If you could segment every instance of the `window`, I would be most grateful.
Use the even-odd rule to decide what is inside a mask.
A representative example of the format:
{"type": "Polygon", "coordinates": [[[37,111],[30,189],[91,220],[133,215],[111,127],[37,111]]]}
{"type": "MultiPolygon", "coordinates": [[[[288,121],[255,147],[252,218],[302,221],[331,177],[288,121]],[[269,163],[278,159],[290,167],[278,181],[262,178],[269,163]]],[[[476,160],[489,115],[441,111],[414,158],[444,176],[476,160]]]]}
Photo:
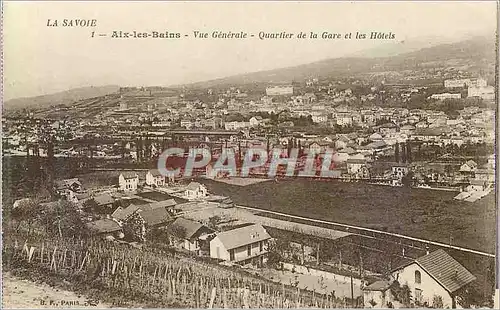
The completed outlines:
{"type": "Polygon", "coordinates": [[[251,256],[251,245],[248,245],[247,248],[247,256],[251,256]]]}
{"type": "Polygon", "coordinates": [[[415,282],[416,284],[420,284],[421,282],[421,275],[420,271],[416,270],[415,273],[415,282]]]}
{"type": "Polygon", "coordinates": [[[263,250],[263,241],[260,241],[259,244],[259,249],[261,253],[263,250]]]}
{"type": "Polygon", "coordinates": [[[228,252],[230,252],[230,261],[234,261],[235,260],[235,256],[234,249],[232,249],[228,252]]]}

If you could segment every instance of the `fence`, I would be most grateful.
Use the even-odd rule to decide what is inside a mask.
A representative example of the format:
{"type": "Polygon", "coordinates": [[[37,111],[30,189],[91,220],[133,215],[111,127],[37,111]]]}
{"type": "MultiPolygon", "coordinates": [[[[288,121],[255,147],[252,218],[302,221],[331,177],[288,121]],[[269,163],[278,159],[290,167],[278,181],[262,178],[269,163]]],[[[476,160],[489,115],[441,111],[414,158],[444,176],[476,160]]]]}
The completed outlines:
{"type": "Polygon", "coordinates": [[[94,285],[108,291],[112,294],[128,297],[139,296],[158,307],[167,307],[173,305],[179,305],[185,307],[208,308],[335,308],[353,306],[350,302],[330,296],[302,290],[297,288],[274,283],[245,274],[240,270],[236,270],[190,259],[159,253],[149,249],[143,250],[101,241],[84,241],[62,240],[49,243],[44,242],[38,243],[20,242],[12,238],[3,244],[3,265],[7,270],[22,267],[39,271],[43,270],[52,275],[58,275],[66,279],[94,285]]]}
{"type": "MultiPolygon", "coordinates": [[[[312,268],[306,266],[283,262],[283,268],[287,270],[295,270],[295,272],[303,274],[321,277],[327,279],[339,281],[341,283],[351,283],[351,278],[347,276],[321,270],[312,268]]],[[[359,287],[362,286],[363,281],[357,278],[352,278],[353,284],[359,287]]]]}

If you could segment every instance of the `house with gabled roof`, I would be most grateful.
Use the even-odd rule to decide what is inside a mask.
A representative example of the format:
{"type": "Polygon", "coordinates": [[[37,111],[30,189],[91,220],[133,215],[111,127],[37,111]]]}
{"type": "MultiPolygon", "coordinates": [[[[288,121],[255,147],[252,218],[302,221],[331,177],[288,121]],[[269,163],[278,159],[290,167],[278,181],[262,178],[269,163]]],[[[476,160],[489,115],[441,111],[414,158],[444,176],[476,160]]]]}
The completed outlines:
{"type": "Polygon", "coordinates": [[[207,240],[208,236],[214,232],[213,230],[199,222],[185,218],[179,217],[169,224],[167,228],[170,236],[169,242],[172,246],[200,254],[200,243],[207,240]]]}
{"type": "Polygon", "coordinates": [[[57,194],[69,201],[76,202],[78,201],[75,196],[77,193],[81,193],[83,191],[83,187],[81,183],[78,178],[70,178],[72,179],[68,179],[58,180],[54,182],[54,189],[57,194]]]}
{"type": "Polygon", "coordinates": [[[155,208],[157,209],[153,209],[142,211],[142,210],[138,212],[138,213],[143,220],[147,228],[151,228],[163,225],[165,225],[169,222],[173,220],[173,219],[171,215],[167,210],[166,208],[155,208]]]}
{"type": "Polygon", "coordinates": [[[258,224],[251,225],[231,230],[219,233],[210,242],[210,257],[240,264],[254,263],[260,265],[265,262],[268,251],[268,243],[271,237],[267,232],[262,225],[258,224]]]}
{"type": "Polygon", "coordinates": [[[207,196],[208,192],[206,187],[203,185],[197,182],[193,182],[189,183],[184,192],[184,198],[189,199],[187,200],[199,199],[207,196]]]}
{"type": "Polygon", "coordinates": [[[160,187],[165,185],[165,177],[163,174],[162,175],[158,169],[151,169],[153,170],[149,170],[146,174],[146,185],[157,187],[160,187]]]}
{"type": "Polygon", "coordinates": [[[132,215],[141,209],[141,205],[130,204],[129,206],[125,208],[119,207],[111,214],[111,217],[116,220],[120,222],[124,222],[125,221],[132,215]]]}
{"type": "Polygon", "coordinates": [[[424,256],[420,257],[409,263],[396,269],[392,273],[392,277],[402,285],[407,285],[411,292],[412,301],[417,305],[424,305],[433,306],[433,302],[439,298],[442,302],[441,308],[457,308],[457,303],[456,298],[459,291],[477,279],[468,270],[441,248],[424,256]]]}
{"type": "Polygon", "coordinates": [[[128,192],[137,190],[139,182],[139,177],[137,173],[133,172],[125,172],[120,174],[119,179],[119,186],[122,191],[126,191],[128,192]]]}
{"type": "Polygon", "coordinates": [[[472,173],[476,171],[478,166],[476,162],[472,160],[468,160],[468,161],[464,163],[464,164],[460,166],[460,172],[465,173],[472,173]]]}
{"type": "Polygon", "coordinates": [[[88,212],[92,212],[102,214],[110,214],[113,210],[113,206],[116,200],[108,193],[105,193],[86,199],[86,201],[82,203],[82,208],[88,212]]]}
{"type": "Polygon", "coordinates": [[[100,219],[92,222],[86,223],[86,227],[92,235],[96,235],[106,237],[110,236],[114,238],[123,238],[122,227],[116,222],[110,219],[100,219]]]}
{"type": "Polygon", "coordinates": [[[346,147],[336,152],[333,157],[333,161],[338,162],[345,162],[350,158],[359,152],[356,151],[356,150],[351,147],[346,147]]]}

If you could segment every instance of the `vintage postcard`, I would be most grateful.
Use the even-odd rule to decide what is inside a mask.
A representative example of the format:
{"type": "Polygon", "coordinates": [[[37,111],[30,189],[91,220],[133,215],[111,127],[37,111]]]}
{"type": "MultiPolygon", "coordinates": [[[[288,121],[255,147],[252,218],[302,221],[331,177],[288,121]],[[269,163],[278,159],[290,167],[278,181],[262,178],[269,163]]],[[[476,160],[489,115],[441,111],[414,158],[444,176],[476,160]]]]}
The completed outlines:
{"type": "Polygon", "coordinates": [[[496,273],[497,226],[496,215],[496,116],[498,104],[498,1],[285,2],[41,1],[4,1],[2,37],[2,308],[498,308],[496,273]]]}

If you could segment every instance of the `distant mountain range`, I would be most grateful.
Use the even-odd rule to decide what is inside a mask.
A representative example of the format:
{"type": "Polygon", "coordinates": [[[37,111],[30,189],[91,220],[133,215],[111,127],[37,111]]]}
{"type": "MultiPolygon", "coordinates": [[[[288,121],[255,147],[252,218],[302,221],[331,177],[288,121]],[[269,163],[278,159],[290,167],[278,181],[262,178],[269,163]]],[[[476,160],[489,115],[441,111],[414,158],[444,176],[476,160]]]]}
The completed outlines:
{"type": "Polygon", "coordinates": [[[351,56],[324,60],[302,65],[244,74],[186,85],[188,87],[213,87],[221,85],[235,85],[253,83],[269,83],[286,81],[303,80],[311,76],[326,77],[340,77],[371,72],[394,71],[413,69],[424,63],[449,61],[453,59],[470,60],[474,63],[479,63],[485,59],[495,62],[495,43],[494,38],[479,37],[455,43],[443,44],[417,49],[415,44],[407,45],[401,42],[388,45],[358,53],[351,56]],[[374,56],[379,54],[391,56],[380,57],[374,56]]]}
{"type": "MultiPolygon", "coordinates": [[[[182,85],[189,88],[197,88],[220,87],[228,85],[232,86],[253,83],[269,83],[287,81],[300,81],[312,77],[328,77],[332,78],[350,76],[364,73],[388,71],[396,71],[416,69],[420,65],[433,62],[443,62],[453,60],[469,60],[474,64],[484,63],[484,61],[495,62],[495,43],[494,38],[478,37],[476,38],[454,43],[436,45],[431,47],[417,48],[431,44],[421,40],[408,43],[403,41],[391,43],[377,48],[355,53],[351,57],[334,58],[296,66],[244,74],[206,81],[182,85]]],[[[33,97],[8,100],[3,105],[4,110],[11,111],[25,108],[48,107],[63,104],[68,104],[80,100],[107,95],[118,91],[120,86],[113,85],[77,88],[57,93],[33,97]]]]}
{"type": "Polygon", "coordinates": [[[69,104],[80,100],[103,96],[117,92],[120,87],[115,85],[105,85],[107,86],[87,87],[75,88],[65,91],[44,95],[31,97],[11,99],[3,103],[3,109],[6,111],[10,111],[21,110],[27,108],[46,108],[53,106],[64,104],[69,104]]]}

